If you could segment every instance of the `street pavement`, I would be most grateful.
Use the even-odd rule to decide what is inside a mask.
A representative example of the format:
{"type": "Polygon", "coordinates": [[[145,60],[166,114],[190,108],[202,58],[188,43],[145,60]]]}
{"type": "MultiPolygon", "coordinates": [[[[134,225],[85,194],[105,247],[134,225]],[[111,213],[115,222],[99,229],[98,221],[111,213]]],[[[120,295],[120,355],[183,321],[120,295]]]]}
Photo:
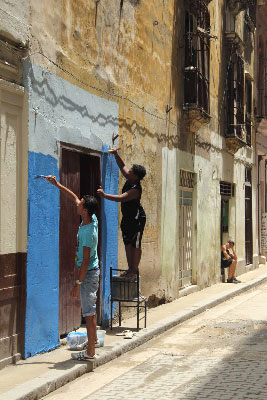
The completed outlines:
{"type": "Polygon", "coordinates": [[[243,400],[254,399],[267,400],[267,281],[260,285],[188,320],[135,349],[83,376],[46,396],[44,400],[132,400],[147,400],[159,398],[172,399],[243,400]]]}

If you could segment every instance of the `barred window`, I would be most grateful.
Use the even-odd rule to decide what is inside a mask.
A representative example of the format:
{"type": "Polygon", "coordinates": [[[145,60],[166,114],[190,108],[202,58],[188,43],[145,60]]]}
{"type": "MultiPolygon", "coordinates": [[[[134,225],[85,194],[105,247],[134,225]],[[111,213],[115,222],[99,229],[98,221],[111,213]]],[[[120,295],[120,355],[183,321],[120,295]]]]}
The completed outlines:
{"type": "Polygon", "coordinates": [[[193,188],[194,186],[194,173],[184,170],[180,169],[180,186],[182,187],[189,188],[193,188]]]}
{"type": "Polygon", "coordinates": [[[256,0],[248,0],[248,5],[247,12],[246,12],[249,17],[253,23],[255,27],[256,25],[256,0]]]}
{"type": "Polygon", "coordinates": [[[228,182],[222,181],[220,183],[220,194],[221,196],[230,197],[234,197],[234,184],[228,182]]]}
{"type": "Polygon", "coordinates": [[[246,78],[246,118],[245,116],[246,122],[246,141],[248,146],[251,146],[252,126],[252,84],[250,80],[246,78]]]}
{"type": "Polygon", "coordinates": [[[244,140],[244,62],[240,56],[236,56],[228,68],[227,75],[227,84],[226,107],[225,106],[226,114],[226,136],[230,137],[237,135],[240,139],[244,140]]]}
{"type": "Polygon", "coordinates": [[[204,0],[185,0],[185,63],[184,96],[184,101],[186,106],[194,106],[201,109],[208,113],[209,111],[209,54],[210,50],[208,33],[210,29],[210,18],[208,9],[204,0]]]}

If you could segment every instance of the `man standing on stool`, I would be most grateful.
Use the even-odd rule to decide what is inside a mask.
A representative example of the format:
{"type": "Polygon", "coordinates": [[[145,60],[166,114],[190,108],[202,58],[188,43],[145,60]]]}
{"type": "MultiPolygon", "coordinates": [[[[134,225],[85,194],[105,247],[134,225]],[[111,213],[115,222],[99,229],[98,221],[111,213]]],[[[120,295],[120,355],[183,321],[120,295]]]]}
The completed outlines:
{"type": "Polygon", "coordinates": [[[125,276],[130,276],[136,274],[141,258],[142,251],[141,248],[141,242],[144,229],[146,222],[146,214],[140,202],[142,193],[142,189],[140,181],[145,177],[146,171],[143,166],[135,164],[129,169],[125,166],[125,164],[118,154],[117,149],[112,149],[108,152],[114,154],[117,164],[121,172],[127,180],[126,181],[123,187],[121,195],[113,195],[105,193],[101,187],[97,192],[97,194],[105,199],[117,202],[121,202],[122,219],[121,224],[121,228],[123,240],[125,247],[128,269],[124,275],[125,276]]]}
{"type": "Polygon", "coordinates": [[[56,177],[49,175],[44,178],[60,190],[76,204],[78,214],[82,217],[82,222],[78,229],[76,255],[75,262],[79,269],[79,278],[75,283],[71,293],[72,298],[76,298],[80,291],[80,295],[82,310],[82,314],[86,322],[88,341],[87,351],[80,352],[71,354],[72,358],[76,360],[93,360],[95,356],[96,332],[96,307],[97,293],[99,282],[99,262],[97,253],[98,237],[98,222],[95,213],[98,206],[97,199],[91,195],[86,195],[81,199],[69,189],[57,182],[56,177]]]}
{"type": "Polygon", "coordinates": [[[235,277],[235,272],[237,264],[237,256],[235,252],[234,245],[234,241],[230,238],[227,243],[225,245],[221,246],[221,268],[225,268],[229,267],[227,283],[239,283],[242,281],[237,280],[235,277]],[[229,251],[231,250],[232,252],[229,251]]]}

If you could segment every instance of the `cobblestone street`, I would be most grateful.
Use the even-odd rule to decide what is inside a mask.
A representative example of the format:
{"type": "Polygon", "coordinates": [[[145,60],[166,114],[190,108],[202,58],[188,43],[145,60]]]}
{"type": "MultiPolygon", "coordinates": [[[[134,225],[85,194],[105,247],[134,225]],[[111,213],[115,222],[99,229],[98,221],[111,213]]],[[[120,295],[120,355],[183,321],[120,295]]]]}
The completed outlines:
{"type": "Polygon", "coordinates": [[[118,400],[133,399],[139,399],[148,400],[157,398],[176,399],[212,399],[239,400],[256,399],[263,400],[267,398],[267,312],[266,305],[267,283],[251,291],[234,298],[186,322],[127,354],[97,369],[92,373],[78,379],[46,397],[46,400],[78,400],[82,399],[99,400],[114,399],[118,400]]]}

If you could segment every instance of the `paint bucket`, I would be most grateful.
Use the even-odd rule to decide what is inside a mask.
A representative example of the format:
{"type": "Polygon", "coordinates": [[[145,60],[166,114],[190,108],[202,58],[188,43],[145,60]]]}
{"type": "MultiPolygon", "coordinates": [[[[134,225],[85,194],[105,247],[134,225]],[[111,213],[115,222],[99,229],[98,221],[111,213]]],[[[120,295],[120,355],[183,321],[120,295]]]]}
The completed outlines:
{"type": "Polygon", "coordinates": [[[104,330],[98,330],[96,331],[98,340],[101,348],[102,347],[104,346],[104,339],[106,331],[104,330]]]}
{"type": "Polygon", "coordinates": [[[68,344],[70,348],[74,350],[77,346],[83,344],[86,340],[87,342],[87,334],[84,332],[72,332],[68,334],[66,338],[68,344]]]}

